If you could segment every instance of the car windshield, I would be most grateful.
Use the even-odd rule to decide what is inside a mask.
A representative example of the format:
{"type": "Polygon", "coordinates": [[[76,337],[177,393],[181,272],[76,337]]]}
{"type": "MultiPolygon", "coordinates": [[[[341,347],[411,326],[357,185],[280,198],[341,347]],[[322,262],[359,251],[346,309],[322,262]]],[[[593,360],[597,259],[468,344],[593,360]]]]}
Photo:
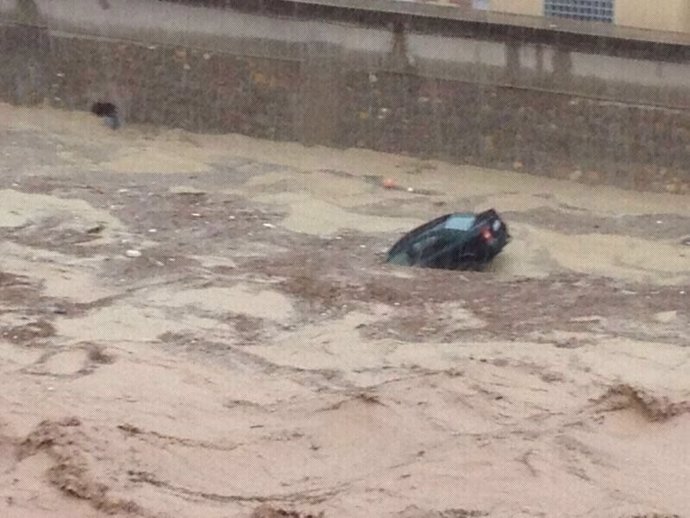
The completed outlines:
{"type": "Polygon", "coordinates": [[[467,231],[471,229],[474,223],[475,219],[475,215],[453,215],[447,219],[442,228],[453,230],[467,231]]]}

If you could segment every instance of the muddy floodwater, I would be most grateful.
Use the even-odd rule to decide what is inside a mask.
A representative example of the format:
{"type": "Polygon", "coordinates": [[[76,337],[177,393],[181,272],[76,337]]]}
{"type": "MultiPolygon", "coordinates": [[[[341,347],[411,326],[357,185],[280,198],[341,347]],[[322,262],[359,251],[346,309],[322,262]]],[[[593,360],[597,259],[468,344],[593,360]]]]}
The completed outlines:
{"type": "Polygon", "coordinates": [[[0,106],[0,515],[10,517],[220,517],[324,516],[329,518],[568,517],[690,517],[690,220],[690,197],[629,191],[358,150],[342,150],[132,126],[114,132],[87,114],[0,106]],[[449,211],[496,208],[508,223],[514,239],[486,272],[445,272],[383,265],[384,251],[412,226],[449,211]]]}

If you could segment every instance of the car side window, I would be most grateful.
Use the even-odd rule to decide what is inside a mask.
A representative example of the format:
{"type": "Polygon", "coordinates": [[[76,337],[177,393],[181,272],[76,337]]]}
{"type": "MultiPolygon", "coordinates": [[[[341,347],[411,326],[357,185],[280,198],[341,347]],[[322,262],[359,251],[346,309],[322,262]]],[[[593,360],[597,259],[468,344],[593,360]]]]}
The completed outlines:
{"type": "Polygon", "coordinates": [[[434,234],[423,237],[425,238],[416,241],[410,246],[412,253],[416,256],[420,256],[428,253],[429,249],[439,241],[440,237],[434,234]]]}
{"type": "Polygon", "coordinates": [[[440,232],[430,236],[419,243],[419,251],[417,257],[424,263],[428,263],[428,265],[435,265],[440,261],[445,260],[448,249],[453,244],[446,232],[440,232]]]}

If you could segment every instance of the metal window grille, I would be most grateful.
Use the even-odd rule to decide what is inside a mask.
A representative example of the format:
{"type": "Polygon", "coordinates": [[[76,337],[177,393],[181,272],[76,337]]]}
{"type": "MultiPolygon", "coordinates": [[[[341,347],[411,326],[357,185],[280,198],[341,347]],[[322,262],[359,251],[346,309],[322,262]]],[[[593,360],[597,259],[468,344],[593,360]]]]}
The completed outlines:
{"type": "Polygon", "coordinates": [[[614,0],[545,0],[545,15],[550,16],[563,17],[581,20],[609,22],[613,22],[614,14],[614,0]]]}

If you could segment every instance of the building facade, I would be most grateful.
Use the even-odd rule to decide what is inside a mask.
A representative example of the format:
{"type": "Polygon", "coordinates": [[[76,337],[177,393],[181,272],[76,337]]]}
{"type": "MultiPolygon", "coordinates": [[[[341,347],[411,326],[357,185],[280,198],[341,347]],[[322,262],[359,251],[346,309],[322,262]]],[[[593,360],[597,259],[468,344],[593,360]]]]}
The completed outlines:
{"type": "Polygon", "coordinates": [[[615,0],[615,21],[618,25],[679,32],[690,32],[690,0],[665,0],[657,2],[650,0],[615,0]]]}
{"type": "Polygon", "coordinates": [[[534,0],[436,0],[436,3],[452,4],[464,7],[470,4],[475,9],[487,10],[506,13],[533,16],[561,17],[589,21],[596,21],[630,27],[653,30],[690,33],[690,0],[534,0]]]}

